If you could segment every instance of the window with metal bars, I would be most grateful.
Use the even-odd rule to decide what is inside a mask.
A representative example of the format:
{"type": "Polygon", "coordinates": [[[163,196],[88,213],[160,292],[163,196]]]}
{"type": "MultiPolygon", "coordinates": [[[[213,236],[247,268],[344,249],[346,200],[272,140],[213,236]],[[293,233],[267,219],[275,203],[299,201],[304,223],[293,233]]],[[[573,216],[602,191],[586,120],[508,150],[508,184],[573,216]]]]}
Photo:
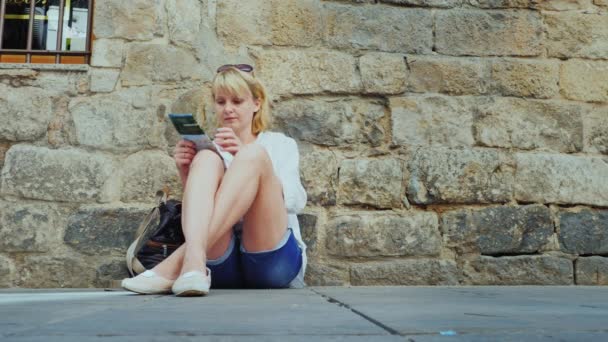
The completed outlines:
{"type": "Polygon", "coordinates": [[[91,53],[91,37],[93,0],[0,0],[0,63],[46,63],[69,64],[88,64],[91,53]]]}

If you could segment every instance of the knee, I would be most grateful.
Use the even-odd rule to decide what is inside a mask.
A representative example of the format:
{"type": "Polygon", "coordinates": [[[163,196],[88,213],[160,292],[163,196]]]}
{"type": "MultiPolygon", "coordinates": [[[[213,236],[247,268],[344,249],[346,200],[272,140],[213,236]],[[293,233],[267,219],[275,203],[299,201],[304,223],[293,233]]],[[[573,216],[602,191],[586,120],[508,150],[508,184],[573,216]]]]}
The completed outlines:
{"type": "Polygon", "coordinates": [[[257,144],[248,144],[241,148],[235,157],[235,160],[239,160],[247,163],[251,167],[257,167],[260,169],[267,169],[272,167],[272,163],[268,154],[265,148],[257,144]]]}
{"type": "Polygon", "coordinates": [[[218,165],[222,164],[221,158],[215,153],[209,150],[202,150],[197,153],[194,157],[191,163],[190,168],[198,168],[202,167],[206,169],[210,169],[210,165],[218,165]]]}

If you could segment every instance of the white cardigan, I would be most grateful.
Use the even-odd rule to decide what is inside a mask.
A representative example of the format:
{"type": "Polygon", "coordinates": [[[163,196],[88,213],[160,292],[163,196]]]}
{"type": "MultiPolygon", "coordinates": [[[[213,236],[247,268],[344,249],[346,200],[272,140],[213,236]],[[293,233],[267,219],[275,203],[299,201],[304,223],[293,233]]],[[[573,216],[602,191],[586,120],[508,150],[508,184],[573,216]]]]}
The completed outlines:
{"type": "MultiPolygon", "coordinates": [[[[305,206],[307,202],[307,195],[301,183],[299,168],[299,153],[297,145],[294,139],[288,137],[281,133],[264,131],[258,134],[255,143],[264,147],[269,155],[273,166],[274,171],[282,183],[284,199],[288,214],[288,227],[291,228],[298,243],[302,251],[303,263],[302,268],[296,279],[292,282],[291,287],[300,287],[304,286],[304,273],[307,265],[306,246],[302,238],[297,215],[305,206]]],[[[228,168],[233,158],[230,153],[221,151],[226,168],[228,168]]]]}

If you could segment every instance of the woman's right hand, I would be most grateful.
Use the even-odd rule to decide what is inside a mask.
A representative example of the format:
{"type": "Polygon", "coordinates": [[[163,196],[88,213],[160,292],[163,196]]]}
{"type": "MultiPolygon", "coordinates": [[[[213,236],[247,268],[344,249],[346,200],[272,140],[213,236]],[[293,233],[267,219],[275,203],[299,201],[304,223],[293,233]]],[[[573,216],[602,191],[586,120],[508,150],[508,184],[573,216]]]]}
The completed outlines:
{"type": "Polygon", "coordinates": [[[181,139],[176,145],[174,149],[174,158],[176,162],[178,169],[182,172],[187,172],[192,161],[197,152],[195,147],[196,145],[192,142],[187,140],[181,139]]]}

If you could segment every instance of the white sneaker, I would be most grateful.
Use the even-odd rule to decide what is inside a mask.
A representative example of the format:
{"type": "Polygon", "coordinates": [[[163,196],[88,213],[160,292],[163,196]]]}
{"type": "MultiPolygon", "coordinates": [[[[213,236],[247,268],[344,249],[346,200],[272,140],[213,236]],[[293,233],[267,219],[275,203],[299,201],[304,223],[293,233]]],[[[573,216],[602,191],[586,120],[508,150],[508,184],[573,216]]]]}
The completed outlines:
{"type": "Polygon", "coordinates": [[[177,296],[204,296],[208,294],[210,289],[211,281],[211,271],[207,268],[207,275],[200,271],[193,271],[185,273],[178,278],[173,284],[172,288],[172,292],[177,296]]]}
{"type": "Polygon", "coordinates": [[[171,288],[174,282],[174,280],[167,279],[156,274],[154,271],[146,270],[146,271],[133,278],[126,278],[122,280],[121,286],[130,291],[142,294],[164,294],[171,293],[171,288]]]}

